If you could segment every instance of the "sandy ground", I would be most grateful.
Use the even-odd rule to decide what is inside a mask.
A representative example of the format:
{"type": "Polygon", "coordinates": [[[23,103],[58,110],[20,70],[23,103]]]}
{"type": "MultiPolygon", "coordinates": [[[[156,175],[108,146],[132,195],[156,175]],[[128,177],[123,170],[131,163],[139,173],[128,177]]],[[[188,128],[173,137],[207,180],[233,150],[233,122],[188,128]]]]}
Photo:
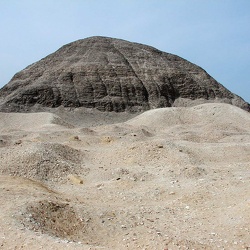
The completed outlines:
{"type": "Polygon", "coordinates": [[[250,249],[250,114],[238,108],[225,104],[205,104],[187,108],[171,108],[151,110],[139,115],[129,114],[104,113],[88,110],[76,110],[68,112],[59,109],[53,114],[48,112],[23,114],[7,113],[0,113],[0,249],[151,249],[250,249]]]}

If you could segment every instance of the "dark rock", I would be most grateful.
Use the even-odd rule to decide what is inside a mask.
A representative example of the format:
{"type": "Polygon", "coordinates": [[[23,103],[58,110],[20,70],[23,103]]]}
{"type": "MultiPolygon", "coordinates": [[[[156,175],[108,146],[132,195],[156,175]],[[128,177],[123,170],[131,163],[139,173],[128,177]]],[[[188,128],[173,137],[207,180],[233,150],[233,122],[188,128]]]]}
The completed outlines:
{"type": "Polygon", "coordinates": [[[117,39],[102,37],[92,37],[67,44],[54,53],[18,72],[0,91],[0,111],[29,111],[36,107],[80,107],[95,108],[102,111],[138,111],[161,107],[190,105],[207,102],[226,102],[250,111],[250,105],[240,98],[225,88],[198,66],[193,64],[178,56],[163,52],[149,46],[117,39]]]}

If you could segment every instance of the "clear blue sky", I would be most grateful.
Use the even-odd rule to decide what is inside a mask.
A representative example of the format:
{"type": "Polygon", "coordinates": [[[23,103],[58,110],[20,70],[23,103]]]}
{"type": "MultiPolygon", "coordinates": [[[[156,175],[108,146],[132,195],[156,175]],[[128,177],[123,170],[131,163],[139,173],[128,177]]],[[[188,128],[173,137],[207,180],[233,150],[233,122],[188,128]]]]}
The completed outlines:
{"type": "Polygon", "coordinates": [[[250,0],[0,0],[0,30],[1,34],[0,45],[0,54],[1,58],[0,69],[1,74],[0,87],[7,83],[15,73],[53,52],[63,45],[75,40],[97,35],[113,37],[150,45],[166,52],[176,54],[204,68],[208,73],[227,88],[250,102],[250,0]]]}

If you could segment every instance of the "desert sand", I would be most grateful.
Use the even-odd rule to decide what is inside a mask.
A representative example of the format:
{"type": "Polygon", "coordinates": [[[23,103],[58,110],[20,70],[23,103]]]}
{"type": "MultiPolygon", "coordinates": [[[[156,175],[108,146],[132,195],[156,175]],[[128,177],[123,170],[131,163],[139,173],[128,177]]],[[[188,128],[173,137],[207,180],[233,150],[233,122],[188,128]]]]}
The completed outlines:
{"type": "Polygon", "coordinates": [[[104,112],[88,109],[76,109],[69,111],[60,108],[39,113],[0,113],[0,249],[160,249],[250,249],[250,113],[230,105],[209,103],[190,107],[166,108],[150,110],[140,114],[104,112]]]}

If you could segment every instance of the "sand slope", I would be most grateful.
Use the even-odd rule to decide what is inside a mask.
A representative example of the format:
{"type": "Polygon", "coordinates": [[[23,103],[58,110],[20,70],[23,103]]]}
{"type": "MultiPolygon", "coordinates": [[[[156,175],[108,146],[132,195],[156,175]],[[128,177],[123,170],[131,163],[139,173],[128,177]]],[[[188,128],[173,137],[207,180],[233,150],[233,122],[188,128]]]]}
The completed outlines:
{"type": "Polygon", "coordinates": [[[79,118],[76,114],[85,114],[79,111],[73,114],[61,113],[63,119],[56,115],[48,113],[13,114],[1,113],[0,128],[1,134],[0,143],[0,224],[2,229],[0,233],[0,249],[89,249],[250,249],[250,114],[240,109],[226,104],[205,104],[187,108],[169,108],[150,110],[127,121],[119,114],[118,119],[115,114],[101,115],[97,112],[79,118]]]}
{"type": "Polygon", "coordinates": [[[0,113],[0,130],[2,133],[7,132],[23,130],[29,131],[42,129],[45,127],[52,127],[50,128],[56,127],[61,125],[65,126],[69,126],[71,125],[65,122],[61,119],[61,118],[54,114],[45,112],[40,112],[42,113],[0,113]]]}

